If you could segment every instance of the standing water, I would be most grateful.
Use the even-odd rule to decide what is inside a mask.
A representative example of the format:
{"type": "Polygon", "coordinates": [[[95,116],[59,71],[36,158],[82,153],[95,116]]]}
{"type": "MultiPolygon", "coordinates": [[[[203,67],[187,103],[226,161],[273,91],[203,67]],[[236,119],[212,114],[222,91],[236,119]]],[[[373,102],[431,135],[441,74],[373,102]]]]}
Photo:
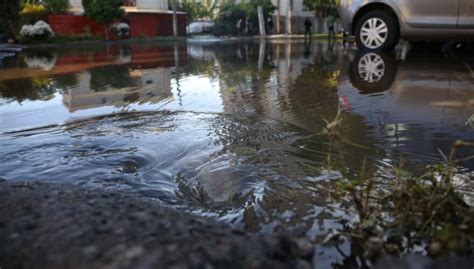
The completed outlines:
{"type": "MultiPolygon", "coordinates": [[[[269,234],[281,231],[304,235],[318,245],[333,228],[340,228],[343,221],[349,221],[355,217],[331,198],[331,189],[340,181],[357,178],[363,165],[373,174],[388,181],[394,178],[390,171],[403,159],[414,173],[426,165],[440,162],[456,140],[474,141],[474,89],[473,73],[468,68],[474,61],[473,57],[449,58],[438,52],[411,52],[407,55],[370,53],[364,54],[337,44],[321,42],[309,44],[287,42],[277,43],[191,43],[131,44],[82,48],[48,49],[28,49],[16,56],[3,59],[0,76],[0,177],[10,181],[38,181],[63,182],[110,189],[156,199],[167,205],[232,224],[247,231],[269,234]],[[336,118],[340,117],[340,142],[334,143],[323,130],[336,118]]],[[[318,255],[320,264],[343,263],[340,252],[322,246],[318,255]]],[[[474,167],[474,163],[467,161],[463,165],[467,172],[474,167]]],[[[342,252],[351,252],[347,242],[342,245],[342,252]]],[[[461,156],[472,155],[473,151],[463,150],[461,156]]]]}

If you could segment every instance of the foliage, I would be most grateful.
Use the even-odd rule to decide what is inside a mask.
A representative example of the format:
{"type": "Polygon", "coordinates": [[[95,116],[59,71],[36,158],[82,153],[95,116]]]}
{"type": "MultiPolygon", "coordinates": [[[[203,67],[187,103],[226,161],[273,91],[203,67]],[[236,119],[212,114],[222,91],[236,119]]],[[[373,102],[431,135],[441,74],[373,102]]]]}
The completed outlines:
{"type": "Polygon", "coordinates": [[[46,10],[45,6],[44,6],[40,4],[25,4],[20,12],[20,14],[34,13],[39,12],[45,12],[46,10]]]}
{"type": "Polygon", "coordinates": [[[0,1],[0,27],[3,28],[3,32],[8,35],[12,35],[15,31],[16,24],[17,24],[20,17],[19,15],[20,9],[21,11],[20,1],[16,0],[4,0],[0,1]]]}
{"type": "MultiPolygon", "coordinates": [[[[214,11],[216,7],[216,3],[211,6],[206,6],[200,3],[197,3],[193,1],[185,0],[177,3],[177,10],[179,11],[186,12],[187,14],[187,19],[188,23],[189,23],[197,19],[213,19],[214,17],[214,11]]],[[[168,0],[170,9],[172,9],[172,0],[168,0]]]]}
{"type": "Polygon", "coordinates": [[[303,3],[304,6],[311,10],[320,10],[328,8],[333,8],[337,6],[339,4],[340,0],[304,0],[303,3]]]}
{"type": "Polygon", "coordinates": [[[221,6],[216,21],[214,28],[214,33],[217,35],[235,35],[239,33],[240,29],[237,29],[237,25],[238,21],[246,17],[246,10],[244,9],[242,4],[226,3],[221,6]]]}
{"type": "Polygon", "coordinates": [[[82,4],[84,9],[85,16],[94,20],[100,23],[109,24],[119,19],[124,15],[124,11],[121,7],[124,1],[120,0],[82,0],[82,4]]]}
{"type": "Polygon", "coordinates": [[[20,25],[30,24],[34,24],[39,21],[42,20],[46,20],[47,16],[47,11],[44,5],[31,3],[27,3],[25,4],[24,4],[22,9],[20,12],[21,19],[20,20],[20,25]]]}
{"type": "Polygon", "coordinates": [[[335,8],[335,7],[339,5],[340,1],[341,0],[304,0],[303,5],[307,8],[315,11],[316,16],[318,20],[318,32],[322,32],[322,17],[329,17],[327,16],[339,17],[339,15],[335,8]]]}
{"type": "Polygon", "coordinates": [[[276,8],[273,4],[271,0],[255,0],[244,4],[244,7],[246,11],[247,15],[249,19],[250,25],[252,25],[251,29],[252,29],[251,33],[254,34],[258,33],[259,29],[258,28],[259,21],[258,23],[258,6],[261,6],[263,10],[263,14],[265,22],[273,13],[274,13],[276,8]]]}
{"type": "Polygon", "coordinates": [[[250,35],[258,33],[258,15],[257,10],[258,6],[262,6],[264,18],[271,17],[275,10],[275,6],[273,5],[271,0],[256,0],[254,1],[236,4],[232,2],[228,2],[222,5],[219,12],[214,29],[215,35],[230,35],[243,34],[241,30],[237,28],[238,21],[248,19],[249,24],[248,27],[248,32],[245,34],[250,34],[250,35]]]}
{"type": "Polygon", "coordinates": [[[70,7],[69,0],[43,0],[43,2],[48,12],[52,14],[66,14],[68,11],[70,7]]]}

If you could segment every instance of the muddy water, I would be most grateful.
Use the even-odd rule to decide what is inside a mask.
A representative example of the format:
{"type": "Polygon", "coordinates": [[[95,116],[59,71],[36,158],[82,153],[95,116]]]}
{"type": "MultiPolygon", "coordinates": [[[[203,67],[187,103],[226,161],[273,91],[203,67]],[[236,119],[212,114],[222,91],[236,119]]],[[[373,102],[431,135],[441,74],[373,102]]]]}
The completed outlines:
{"type": "MultiPolygon", "coordinates": [[[[364,54],[338,43],[196,43],[141,44],[62,49],[28,49],[16,56],[3,59],[0,73],[0,177],[14,181],[36,180],[66,182],[114,189],[157,199],[162,202],[203,216],[213,217],[250,231],[271,233],[282,230],[304,235],[318,243],[333,228],[340,227],[342,220],[350,220],[352,216],[330,199],[329,189],[339,181],[356,177],[366,160],[370,172],[390,180],[390,168],[405,160],[412,171],[442,160],[441,152],[448,152],[456,139],[474,141],[474,119],[468,120],[474,112],[474,54],[464,50],[448,55],[437,51],[398,51],[392,54],[364,54]],[[321,131],[335,116],[341,110],[342,120],[336,143],[321,131]]],[[[322,248],[320,262],[342,262],[342,256],[336,251],[322,248]]],[[[464,168],[472,169],[474,164],[466,161],[464,168]]],[[[461,156],[474,154],[469,150],[463,150],[461,156]]],[[[342,244],[343,252],[348,252],[349,244],[342,244]]]]}

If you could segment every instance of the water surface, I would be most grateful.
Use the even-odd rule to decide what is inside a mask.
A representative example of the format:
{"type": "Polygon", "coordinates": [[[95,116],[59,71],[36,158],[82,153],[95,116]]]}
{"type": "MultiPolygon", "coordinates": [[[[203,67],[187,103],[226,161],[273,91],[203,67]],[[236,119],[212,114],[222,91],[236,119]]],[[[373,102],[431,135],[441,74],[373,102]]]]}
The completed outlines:
{"type": "MultiPolygon", "coordinates": [[[[356,217],[331,199],[330,190],[337,182],[358,177],[364,162],[369,172],[387,181],[393,178],[390,171],[403,159],[415,174],[426,165],[442,161],[442,152],[448,153],[456,139],[474,142],[473,122],[468,121],[474,111],[474,54],[462,51],[447,55],[439,51],[398,51],[392,54],[363,54],[340,43],[316,42],[310,44],[286,42],[246,43],[190,43],[128,44],[84,48],[28,49],[16,56],[3,59],[0,76],[0,177],[14,181],[38,180],[70,183],[113,189],[156,199],[165,204],[203,216],[215,218],[252,232],[269,233],[284,231],[306,236],[318,244],[319,265],[349,262],[339,251],[319,245],[327,233],[356,217]],[[340,137],[335,141],[321,131],[335,118],[341,110],[340,137]]],[[[346,241],[340,249],[350,257],[350,244],[346,241]]],[[[460,157],[472,155],[473,151],[467,149],[460,152],[460,157]]],[[[462,164],[467,170],[474,167],[473,161],[462,164]]]]}

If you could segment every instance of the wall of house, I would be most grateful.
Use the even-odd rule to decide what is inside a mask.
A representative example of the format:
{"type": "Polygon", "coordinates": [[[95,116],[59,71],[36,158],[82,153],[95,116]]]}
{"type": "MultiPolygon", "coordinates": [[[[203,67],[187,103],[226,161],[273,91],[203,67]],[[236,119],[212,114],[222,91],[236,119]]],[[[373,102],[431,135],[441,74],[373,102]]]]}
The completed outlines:
{"type": "MultiPolygon", "coordinates": [[[[164,10],[168,10],[168,1],[166,0],[135,0],[137,9],[153,9],[164,10]]],[[[82,0],[69,0],[70,2],[71,7],[75,9],[82,9],[82,0]]]]}
{"type": "MultiPolygon", "coordinates": [[[[286,19],[287,18],[289,9],[291,9],[291,34],[299,34],[304,33],[304,22],[308,17],[312,21],[314,26],[316,22],[315,17],[314,11],[306,10],[303,4],[303,0],[272,0],[272,2],[277,8],[273,16],[274,24],[275,24],[274,31],[277,29],[276,24],[278,14],[280,18],[280,33],[286,33],[287,24],[286,19]]],[[[313,31],[316,29],[313,27],[313,31]]]]}
{"type": "Polygon", "coordinates": [[[288,13],[288,9],[291,7],[292,16],[299,17],[313,17],[314,15],[314,11],[308,10],[306,10],[303,4],[303,0],[272,0],[273,4],[278,7],[278,1],[279,3],[279,9],[275,10],[282,16],[286,16],[288,13]]]}
{"type": "Polygon", "coordinates": [[[118,38],[108,27],[93,20],[83,16],[65,15],[48,15],[48,21],[52,29],[57,35],[62,36],[66,36],[87,34],[97,36],[105,36],[105,31],[107,31],[107,35],[109,39],[116,39],[118,38]]]}
{"type": "MultiPolygon", "coordinates": [[[[133,12],[128,15],[131,28],[131,34],[130,32],[132,38],[142,37],[165,36],[173,36],[173,17],[171,12],[158,14],[146,13],[133,12]]],[[[178,33],[181,37],[186,35],[186,15],[181,13],[178,16],[178,33]]]]}
{"type": "Polygon", "coordinates": [[[136,5],[137,9],[153,9],[164,10],[168,10],[168,1],[166,0],[136,0],[136,5]]]}
{"type": "Polygon", "coordinates": [[[82,0],[70,0],[70,5],[73,7],[80,7],[82,6],[81,2],[82,4],[82,0]]]}

